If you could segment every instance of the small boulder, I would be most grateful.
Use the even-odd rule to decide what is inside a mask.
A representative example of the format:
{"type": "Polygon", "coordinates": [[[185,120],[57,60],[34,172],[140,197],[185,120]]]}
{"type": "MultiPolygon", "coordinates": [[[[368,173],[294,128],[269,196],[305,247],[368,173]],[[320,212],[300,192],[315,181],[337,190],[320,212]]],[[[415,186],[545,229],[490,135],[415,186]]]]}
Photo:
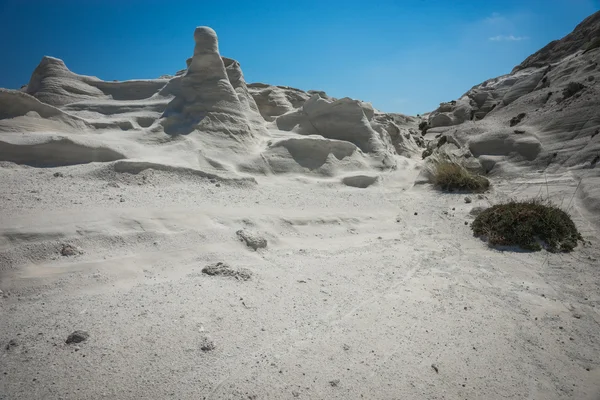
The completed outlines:
{"type": "Polygon", "coordinates": [[[240,269],[236,270],[232,268],[228,265],[221,262],[217,262],[216,264],[212,264],[208,265],[202,269],[202,273],[211,276],[222,276],[233,277],[237,279],[246,281],[251,279],[252,272],[248,270],[244,269],[240,269]]]}
{"type": "Polygon", "coordinates": [[[67,338],[65,342],[67,344],[76,343],[80,343],[88,339],[89,337],[89,333],[85,331],[83,331],[77,330],[70,334],[67,338]]]}
{"type": "Polygon", "coordinates": [[[215,344],[211,339],[207,337],[203,337],[200,344],[200,349],[205,352],[211,351],[215,349],[216,348],[215,344]]]}
{"type": "Polygon", "coordinates": [[[69,256],[73,256],[77,255],[82,254],[82,251],[80,250],[75,246],[68,244],[62,244],[60,251],[60,255],[68,257],[69,256]]]}
{"type": "Polygon", "coordinates": [[[6,350],[10,350],[10,349],[18,346],[19,344],[15,339],[11,339],[7,344],[5,347],[6,350]]]}
{"type": "Polygon", "coordinates": [[[466,203],[468,204],[472,202],[472,199],[471,198],[467,196],[467,197],[464,198],[465,203],[466,203]]]}
{"type": "Polygon", "coordinates": [[[267,241],[264,237],[260,236],[254,232],[243,229],[236,231],[236,234],[241,241],[245,242],[245,244],[255,250],[255,251],[260,248],[267,248],[267,241]]]}

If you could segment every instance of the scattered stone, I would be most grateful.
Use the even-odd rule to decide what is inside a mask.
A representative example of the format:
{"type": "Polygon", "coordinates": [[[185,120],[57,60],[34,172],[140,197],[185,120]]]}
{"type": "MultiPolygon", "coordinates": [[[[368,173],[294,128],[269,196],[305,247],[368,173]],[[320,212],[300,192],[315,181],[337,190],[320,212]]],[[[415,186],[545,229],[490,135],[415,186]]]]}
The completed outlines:
{"type": "Polygon", "coordinates": [[[581,319],[582,315],[581,317],[581,314],[576,313],[572,315],[574,316],[573,317],[577,319],[581,319]]]}
{"type": "Polygon", "coordinates": [[[201,342],[200,349],[205,352],[211,351],[215,349],[216,347],[214,343],[210,338],[206,337],[204,337],[201,342]]]}
{"type": "Polygon", "coordinates": [[[467,197],[464,198],[465,203],[467,203],[467,204],[472,202],[472,199],[471,198],[467,196],[467,197]]]}
{"type": "Polygon", "coordinates": [[[63,256],[73,256],[82,254],[82,251],[80,250],[75,246],[68,244],[62,244],[61,248],[60,253],[63,256]]]}
{"type": "Polygon", "coordinates": [[[119,184],[116,182],[109,182],[108,185],[110,187],[116,188],[120,188],[119,184]]]}
{"type": "Polygon", "coordinates": [[[339,385],[340,381],[339,379],[337,379],[329,381],[329,384],[333,387],[337,387],[339,385]]]}
{"type": "Polygon", "coordinates": [[[468,221],[464,221],[466,222],[463,224],[468,225],[468,221]]]}
{"type": "Polygon", "coordinates": [[[246,281],[251,279],[252,272],[246,269],[240,269],[236,270],[232,268],[228,265],[222,262],[218,262],[215,264],[208,265],[202,269],[202,273],[212,276],[224,276],[233,277],[237,279],[246,281]]]}
{"type": "Polygon", "coordinates": [[[454,208],[453,206],[452,211],[455,211],[455,207],[454,208]]]}
{"type": "Polygon", "coordinates": [[[418,216],[418,212],[414,212],[415,217],[417,214],[418,216]]]}
{"type": "Polygon", "coordinates": [[[521,113],[517,115],[518,116],[512,118],[509,123],[510,125],[510,127],[512,127],[518,124],[526,117],[526,113],[521,113]]]}
{"type": "Polygon", "coordinates": [[[255,251],[260,248],[267,248],[267,240],[255,233],[247,230],[242,229],[237,231],[236,233],[240,240],[245,242],[247,246],[255,250],[255,251]]]}
{"type": "Polygon", "coordinates": [[[437,373],[439,373],[439,370],[437,365],[436,364],[432,364],[431,366],[433,370],[437,373]]]}
{"type": "Polygon", "coordinates": [[[479,194],[477,195],[478,199],[482,200],[486,198],[485,197],[483,194],[479,194]]]}
{"type": "Polygon", "coordinates": [[[125,202],[125,199],[124,198],[120,198],[120,202],[125,202]]]}
{"type": "Polygon", "coordinates": [[[296,391],[292,391],[292,393],[293,397],[298,398],[300,395],[300,393],[296,391]]]}
{"type": "Polygon", "coordinates": [[[215,182],[216,184],[216,179],[212,178],[209,180],[209,182],[214,184],[215,182]]]}
{"type": "Polygon", "coordinates": [[[343,347],[343,350],[348,351],[350,348],[350,346],[346,344],[345,344],[341,347],[343,347]]]}
{"type": "Polygon", "coordinates": [[[67,338],[65,342],[67,344],[76,343],[80,343],[86,341],[89,337],[89,333],[85,331],[83,331],[77,330],[70,334],[67,338]]]}
{"type": "Polygon", "coordinates": [[[514,130],[514,133],[517,134],[523,134],[526,132],[523,130],[514,130]]]}
{"type": "Polygon", "coordinates": [[[10,349],[18,346],[19,345],[17,341],[15,339],[11,339],[6,346],[5,345],[6,350],[10,350],[10,349]]]}
{"type": "Polygon", "coordinates": [[[61,172],[56,172],[52,175],[55,177],[64,177],[64,174],[61,172]]]}

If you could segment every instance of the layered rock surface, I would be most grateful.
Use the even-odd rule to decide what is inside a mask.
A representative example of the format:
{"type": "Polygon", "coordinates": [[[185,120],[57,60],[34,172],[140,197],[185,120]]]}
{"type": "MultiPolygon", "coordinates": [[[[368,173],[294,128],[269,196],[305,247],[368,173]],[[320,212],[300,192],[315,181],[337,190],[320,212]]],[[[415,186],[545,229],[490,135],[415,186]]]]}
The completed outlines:
{"type": "Polygon", "coordinates": [[[414,128],[415,120],[406,116],[378,113],[370,104],[346,98],[338,100],[318,91],[304,91],[288,87],[246,83],[240,64],[236,60],[220,56],[217,34],[209,27],[198,27],[194,34],[195,46],[193,56],[186,61],[187,69],[157,79],[109,82],[71,72],[62,60],[45,56],[33,73],[29,83],[21,91],[7,90],[0,91],[0,131],[4,132],[0,141],[0,160],[36,166],[54,166],[120,160],[119,170],[124,172],[126,164],[137,171],[140,165],[154,166],[161,165],[199,170],[206,174],[238,175],[281,173],[305,173],[332,176],[349,172],[395,168],[397,155],[409,157],[419,153],[419,134],[414,128]]]}
{"type": "Polygon", "coordinates": [[[435,136],[452,138],[440,149],[475,156],[486,171],[493,174],[516,177],[528,171],[546,174],[569,174],[574,181],[580,183],[575,191],[595,214],[600,213],[600,171],[597,166],[600,159],[600,64],[600,48],[588,49],[587,45],[598,32],[600,13],[596,13],[577,26],[574,32],[534,54],[514,69],[512,73],[488,80],[472,88],[457,100],[442,104],[424,120],[429,126],[426,137],[431,138],[435,136]]]}

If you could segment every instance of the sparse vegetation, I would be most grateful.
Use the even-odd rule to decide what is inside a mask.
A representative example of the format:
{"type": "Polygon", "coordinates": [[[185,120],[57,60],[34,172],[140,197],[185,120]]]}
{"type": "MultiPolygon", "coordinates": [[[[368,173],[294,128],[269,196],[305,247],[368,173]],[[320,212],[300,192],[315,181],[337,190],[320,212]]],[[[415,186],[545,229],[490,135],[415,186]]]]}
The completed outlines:
{"type": "Polygon", "coordinates": [[[453,161],[441,161],[436,163],[432,171],[431,178],[431,182],[443,190],[453,191],[455,190],[459,191],[480,192],[487,190],[489,187],[490,183],[488,179],[480,175],[474,173],[466,169],[464,166],[457,162],[453,161]]]}
{"type": "Polygon", "coordinates": [[[429,125],[427,121],[422,121],[419,125],[418,127],[422,134],[423,135],[425,135],[430,126],[429,125]]]}
{"type": "Polygon", "coordinates": [[[552,252],[570,252],[576,247],[579,240],[583,240],[575,225],[567,213],[550,203],[539,200],[530,200],[526,201],[513,201],[493,206],[480,213],[472,224],[473,235],[485,238],[491,246],[517,246],[526,250],[538,251],[543,247],[552,252]]]}

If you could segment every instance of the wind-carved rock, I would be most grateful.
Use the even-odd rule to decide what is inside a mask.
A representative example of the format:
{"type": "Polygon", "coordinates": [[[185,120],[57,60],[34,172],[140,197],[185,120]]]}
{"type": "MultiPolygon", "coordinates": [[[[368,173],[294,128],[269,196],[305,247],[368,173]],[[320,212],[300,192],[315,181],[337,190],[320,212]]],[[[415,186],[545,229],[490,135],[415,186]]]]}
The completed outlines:
{"type": "Polygon", "coordinates": [[[195,130],[208,133],[225,133],[235,136],[243,136],[252,135],[254,130],[259,129],[258,110],[252,98],[247,92],[241,71],[232,71],[238,91],[234,87],[230,81],[224,62],[219,52],[217,35],[214,30],[208,27],[197,27],[194,34],[195,44],[194,54],[185,73],[180,77],[174,78],[171,82],[169,91],[176,96],[168,105],[163,114],[162,124],[167,134],[188,134],[195,130]],[[251,123],[249,115],[253,117],[251,123]]]}

